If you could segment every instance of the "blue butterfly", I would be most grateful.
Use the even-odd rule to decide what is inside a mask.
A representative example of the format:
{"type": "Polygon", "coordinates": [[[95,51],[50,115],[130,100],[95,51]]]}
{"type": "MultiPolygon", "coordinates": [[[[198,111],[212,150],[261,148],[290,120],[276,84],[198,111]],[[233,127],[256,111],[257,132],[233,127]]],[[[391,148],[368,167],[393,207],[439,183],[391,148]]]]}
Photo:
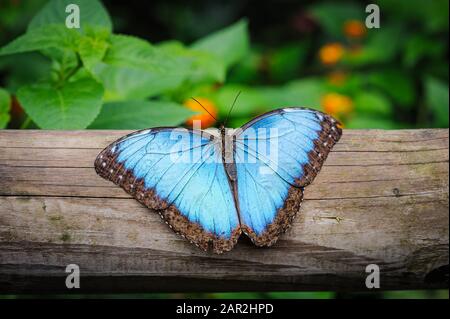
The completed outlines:
{"type": "Polygon", "coordinates": [[[167,127],[152,128],[135,132],[112,143],[99,154],[95,162],[96,172],[104,178],[114,182],[144,205],[159,213],[161,217],[174,231],[202,249],[220,253],[231,250],[243,231],[258,246],[269,246],[275,243],[280,235],[290,226],[300,208],[304,188],[313,181],[334,144],[338,141],[342,133],[339,123],[329,115],[308,108],[284,108],[269,112],[257,117],[238,129],[227,129],[222,126],[218,129],[202,130],[167,127]]]}

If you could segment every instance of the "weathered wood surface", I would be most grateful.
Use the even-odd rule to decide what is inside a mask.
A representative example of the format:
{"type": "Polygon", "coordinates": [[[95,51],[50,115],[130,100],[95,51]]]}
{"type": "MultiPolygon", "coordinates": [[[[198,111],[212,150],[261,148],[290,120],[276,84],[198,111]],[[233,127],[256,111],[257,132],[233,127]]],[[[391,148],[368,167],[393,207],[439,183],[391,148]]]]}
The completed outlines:
{"type": "Polygon", "coordinates": [[[95,157],[103,147],[128,132],[122,131],[5,131],[0,131],[0,292],[34,291],[39,292],[65,291],[65,267],[69,264],[79,264],[81,272],[81,292],[158,291],[293,290],[365,290],[366,265],[376,263],[381,269],[381,287],[385,289],[448,288],[449,212],[448,184],[449,130],[346,130],[313,184],[306,189],[304,204],[291,229],[272,248],[257,248],[243,237],[233,251],[220,255],[206,254],[176,235],[152,212],[127,195],[123,190],[97,176],[93,167],[95,157]]]}

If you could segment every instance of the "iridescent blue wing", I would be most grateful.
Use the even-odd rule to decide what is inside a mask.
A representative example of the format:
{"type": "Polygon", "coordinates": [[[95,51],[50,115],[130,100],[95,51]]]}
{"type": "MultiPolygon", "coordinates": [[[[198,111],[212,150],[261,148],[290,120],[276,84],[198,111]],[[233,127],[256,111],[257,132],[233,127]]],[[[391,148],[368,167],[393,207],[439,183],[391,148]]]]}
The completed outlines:
{"type": "Polygon", "coordinates": [[[220,140],[212,135],[204,132],[172,128],[155,128],[136,132],[111,144],[99,154],[95,162],[95,169],[99,175],[119,185],[141,203],[157,212],[173,230],[206,251],[210,246],[216,254],[229,250],[234,246],[241,232],[233,196],[222,161],[221,146],[220,140]]]}
{"type": "Polygon", "coordinates": [[[299,209],[303,198],[303,188],[310,184],[320,169],[330,150],[339,139],[342,133],[337,122],[330,116],[314,110],[299,108],[286,108],[270,112],[256,118],[245,125],[236,133],[234,149],[235,153],[238,205],[242,231],[248,235],[257,246],[268,246],[274,243],[280,235],[288,228],[299,209]]]}

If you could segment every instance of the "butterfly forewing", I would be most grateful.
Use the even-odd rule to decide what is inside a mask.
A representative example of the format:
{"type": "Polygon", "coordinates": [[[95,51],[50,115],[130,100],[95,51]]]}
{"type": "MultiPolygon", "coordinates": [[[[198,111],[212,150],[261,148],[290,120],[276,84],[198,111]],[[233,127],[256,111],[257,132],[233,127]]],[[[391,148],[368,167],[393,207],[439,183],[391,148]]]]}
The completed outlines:
{"type": "Polygon", "coordinates": [[[162,128],[141,131],[114,142],[99,154],[95,163],[96,172],[103,177],[117,184],[139,201],[148,207],[157,211],[164,220],[173,230],[206,251],[210,246],[216,254],[229,250],[234,246],[240,234],[239,221],[230,186],[223,166],[220,140],[207,133],[175,128],[162,128]]]}

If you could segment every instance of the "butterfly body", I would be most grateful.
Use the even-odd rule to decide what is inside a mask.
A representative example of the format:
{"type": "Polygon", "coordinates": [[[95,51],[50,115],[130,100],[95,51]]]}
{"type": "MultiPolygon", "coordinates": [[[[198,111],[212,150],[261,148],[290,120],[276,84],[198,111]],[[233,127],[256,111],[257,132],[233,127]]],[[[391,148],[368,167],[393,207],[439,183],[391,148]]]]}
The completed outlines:
{"type": "Polygon", "coordinates": [[[310,184],[320,169],[331,148],[340,138],[341,132],[337,122],[330,116],[313,110],[298,108],[287,108],[270,112],[256,118],[239,129],[209,129],[204,131],[179,128],[154,128],[135,132],[118,140],[107,147],[96,158],[95,167],[98,174],[120,186],[140,202],[159,213],[161,217],[173,230],[204,250],[211,250],[217,253],[231,250],[243,231],[257,246],[271,246],[292,223],[302,203],[304,187],[310,184]]]}

